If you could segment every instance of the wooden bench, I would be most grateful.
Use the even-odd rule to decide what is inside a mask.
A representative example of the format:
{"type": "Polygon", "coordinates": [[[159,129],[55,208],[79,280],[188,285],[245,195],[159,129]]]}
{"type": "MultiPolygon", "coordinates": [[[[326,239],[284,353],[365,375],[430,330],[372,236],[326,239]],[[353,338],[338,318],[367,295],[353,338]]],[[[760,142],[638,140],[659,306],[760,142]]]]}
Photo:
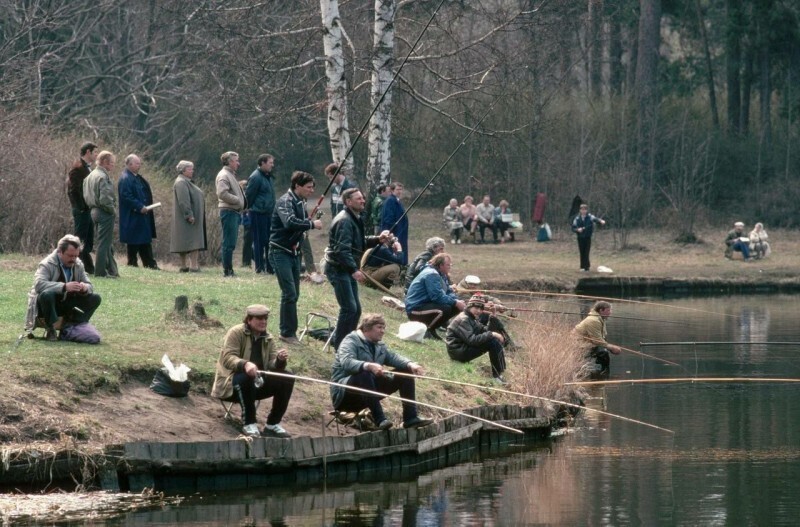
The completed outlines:
{"type": "MultiPolygon", "coordinates": [[[[515,234],[518,233],[522,234],[525,230],[524,225],[519,226],[521,227],[509,227],[507,230],[511,241],[515,241],[515,234]]],[[[512,213],[512,222],[521,222],[519,213],[512,213]]]]}

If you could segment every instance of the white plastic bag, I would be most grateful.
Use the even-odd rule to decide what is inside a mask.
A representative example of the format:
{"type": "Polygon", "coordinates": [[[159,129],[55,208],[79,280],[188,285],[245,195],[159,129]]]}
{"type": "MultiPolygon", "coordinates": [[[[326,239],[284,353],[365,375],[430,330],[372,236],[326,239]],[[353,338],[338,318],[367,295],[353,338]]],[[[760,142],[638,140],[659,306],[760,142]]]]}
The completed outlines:
{"type": "Polygon", "coordinates": [[[410,321],[399,325],[397,337],[402,340],[404,340],[422,343],[428,326],[420,322],[414,321],[410,321]]]}
{"type": "Polygon", "coordinates": [[[188,377],[188,372],[192,370],[188,367],[182,363],[176,368],[173,364],[169,358],[167,354],[164,354],[161,361],[163,365],[167,370],[169,374],[170,379],[177,382],[185,382],[188,377]]]}

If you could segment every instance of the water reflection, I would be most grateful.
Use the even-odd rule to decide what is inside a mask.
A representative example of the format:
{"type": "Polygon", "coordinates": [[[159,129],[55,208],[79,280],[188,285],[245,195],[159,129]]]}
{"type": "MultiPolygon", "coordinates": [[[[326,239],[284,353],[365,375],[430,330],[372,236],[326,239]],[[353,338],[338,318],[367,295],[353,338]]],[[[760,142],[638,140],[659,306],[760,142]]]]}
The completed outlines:
{"type": "MultiPolygon", "coordinates": [[[[671,435],[589,412],[579,421],[577,429],[546,447],[439,470],[408,480],[354,485],[339,488],[265,489],[245,493],[193,496],[178,508],[131,514],[112,523],[118,525],[375,525],[387,526],[542,525],[797,525],[800,514],[800,386],[794,384],[685,384],[621,385],[593,389],[589,405],[676,431],[671,435]]],[[[672,310],[663,307],[615,303],[615,314],[655,319],[651,321],[615,319],[609,321],[609,340],[639,350],[638,342],[693,341],[747,342],[800,341],[795,298],[761,296],[678,300],[669,304],[702,311],[672,310]],[[658,323],[663,317],[680,324],[658,323]]],[[[645,350],[682,365],[677,367],[625,354],[613,358],[612,377],[621,379],[685,377],[694,374],[702,376],[798,376],[797,346],[772,346],[764,344],[721,344],[714,346],[665,346],[645,350]]]]}

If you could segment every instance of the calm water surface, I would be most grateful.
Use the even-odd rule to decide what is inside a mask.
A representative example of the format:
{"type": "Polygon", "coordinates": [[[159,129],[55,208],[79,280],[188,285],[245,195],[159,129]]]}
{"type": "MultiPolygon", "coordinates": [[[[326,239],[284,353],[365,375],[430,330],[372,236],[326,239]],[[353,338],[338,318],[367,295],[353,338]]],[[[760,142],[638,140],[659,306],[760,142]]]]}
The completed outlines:
{"type": "MultiPolygon", "coordinates": [[[[577,429],[542,448],[444,469],[412,479],[325,489],[258,489],[226,495],[193,496],[177,508],[136,513],[115,520],[108,525],[390,525],[416,526],[522,525],[800,525],[800,384],[686,384],[626,385],[592,389],[591,406],[674,430],[674,435],[590,413],[579,420],[577,429]]],[[[669,300],[668,305],[714,312],[724,315],[649,306],[616,304],[614,315],[659,319],[655,321],[613,319],[609,322],[610,340],[682,364],[679,368],[624,354],[612,360],[612,378],[625,379],[719,376],[800,377],[800,346],[763,345],[758,342],[800,342],[797,299],[786,295],[669,300]],[[743,341],[751,344],[682,345],[639,348],[639,343],[667,341],[743,341]]]]}

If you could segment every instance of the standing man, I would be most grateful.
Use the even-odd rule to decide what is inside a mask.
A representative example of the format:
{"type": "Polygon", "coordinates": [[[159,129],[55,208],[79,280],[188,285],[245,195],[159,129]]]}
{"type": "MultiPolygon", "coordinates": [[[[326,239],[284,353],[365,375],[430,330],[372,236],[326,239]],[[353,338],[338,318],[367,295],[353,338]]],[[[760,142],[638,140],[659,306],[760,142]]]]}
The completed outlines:
{"type": "Polygon", "coordinates": [[[83,244],[80,255],[81,260],[85,267],[85,272],[94,274],[94,265],[91,254],[93,249],[94,227],[91,217],[91,210],[88,206],[83,196],[83,182],[91,171],[91,165],[95,162],[97,146],[91,142],[87,142],[80,147],[80,157],[73,166],[69,173],[67,183],[67,193],[71,205],[74,224],[74,231],[83,244]]]}
{"type": "Polygon", "coordinates": [[[88,322],[101,302],[101,297],[93,292],[93,287],[86,274],[82,262],[79,258],[81,243],[80,239],[72,235],[66,235],[59,240],[55,251],[39,263],[29,297],[28,313],[26,321],[26,330],[33,330],[37,316],[44,320],[47,341],[58,341],[57,331],[69,325],[88,322]]]}
{"type": "Polygon", "coordinates": [[[428,328],[426,338],[441,339],[435,329],[446,326],[452,317],[466,308],[466,303],[457,296],[450,286],[449,275],[452,265],[451,256],[443,252],[436,255],[429,261],[429,265],[422,270],[412,282],[405,297],[406,312],[409,320],[423,322],[428,328]]]}
{"type": "Polygon", "coordinates": [[[277,350],[271,335],[267,331],[267,321],[270,310],[264,305],[256,304],[247,307],[244,322],[229,329],[224,338],[223,346],[216,366],[215,377],[211,395],[224,401],[237,401],[242,408],[243,434],[254,438],[262,435],[267,437],[290,438],[290,434],[279,424],[287,409],[293,390],[294,378],[270,376],[260,372],[266,370],[287,373],[288,352],[284,349],[277,350]],[[265,399],[273,396],[273,403],[263,431],[259,432],[256,416],[256,401],[265,399]]]}
{"type": "MultiPolygon", "coordinates": [[[[337,350],[331,380],[337,385],[332,385],[330,389],[333,405],[337,411],[348,412],[358,412],[365,408],[369,408],[375,423],[380,430],[387,430],[393,426],[392,422],[386,418],[380,401],[381,397],[347,389],[348,386],[382,393],[388,395],[398,391],[401,397],[410,401],[415,401],[415,379],[392,374],[384,366],[390,366],[400,371],[418,375],[424,375],[424,369],[418,364],[389,350],[382,341],[386,327],[385,319],[379,314],[366,314],[358,329],[347,335],[337,350]]],[[[432,420],[418,417],[417,406],[414,402],[402,402],[403,428],[416,428],[432,424],[432,420]]]]}
{"type": "Polygon", "coordinates": [[[447,327],[446,336],[446,341],[448,356],[453,360],[464,363],[469,362],[485,353],[489,353],[493,379],[499,384],[507,384],[502,375],[506,368],[504,353],[504,338],[501,333],[491,331],[479,321],[487,302],[482,295],[476,294],[469,299],[466,309],[455,317],[447,327]]]}
{"type": "Polygon", "coordinates": [[[490,229],[492,233],[494,243],[498,243],[497,230],[494,223],[494,214],[495,208],[493,204],[491,204],[491,199],[489,195],[485,195],[483,198],[482,203],[478,204],[476,208],[477,221],[480,232],[480,242],[485,244],[485,232],[486,228],[490,229]]]}
{"type": "Polygon", "coordinates": [[[159,269],[153,255],[152,244],[152,239],[156,237],[154,213],[146,207],[153,204],[153,199],[150,185],[139,173],[142,162],[140,158],[134,154],[130,154],[125,161],[126,167],[121,176],[118,184],[120,217],[120,242],[127,244],[127,250],[128,266],[137,267],[137,253],[141,259],[143,267],[155,270],[159,269]]]}
{"type": "Polygon", "coordinates": [[[221,155],[222,168],[217,175],[215,180],[216,194],[218,198],[218,205],[222,230],[222,251],[223,277],[234,277],[233,262],[233,255],[236,245],[241,214],[246,207],[245,196],[236,178],[236,171],[240,165],[238,152],[228,151],[221,155]]]}
{"type": "Polygon", "coordinates": [[[272,215],[275,209],[275,191],[274,191],[272,170],[274,166],[274,156],[267,154],[259,155],[257,169],[249,176],[245,193],[246,199],[248,204],[252,235],[255,264],[255,270],[257,274],[265,273],[274,274],[274,269],[268,257],[272,215]]]}
{"type": "Polygon", "coordinates": [[[309,230],[322,228],[322,221],[309,219],[306,208],[306,200],[313,194],[315,186],[313,175],[300,171],[295,171],[291,176],[290,190],[279,198],[271,219],[272,230],[269,241],[269,259],[281,289],[280,324],[280,340],[290,344],[299,344],[296,334],[298,325],[297,310],[296,306],[300,290],[301,248],[304,235],[309,230]]]}
{"type": "Polygon", "coordinates": [[[610,354],[619,354],[621,350],[618,346],[611,344],[606,341],[607,332],[606,327],[606,320],[612,313],[612,306],[609,302],[603,301],[598,301],[594,305],[587,316],[574,328],[575,333],[582,337],[593,346],[588,355],[589,358],[594,358],[599,367],[599,374],[605,376],[609,375],[610,367],[610,354]]]}
{"type": "Polygon", "coordinates": [[[333,288],[340,309],[332,343],[336,350],[345,337],[357,328],[361,313],[361,308],[357,283],[366,280],[360,269],[360,263],[365,249],[376,245],[388,239],[389,233],[385,231],[378,236],[365,237],[363,221],[361,215],[365,207],[365,199],[360,190],[353,188],[343,191],[342,200],[345,207],[332,221],[329,234],[329,246],[325,249],[326,275],[333,288]]]}
{"type": "Polygon", "coordinates": [[[572,222],[572,231],[576,233],[580,257],[580,267],[581,271],[587,272],[591,269],[590,260],[591,240],[593,233],[595,222],[605,226],[605,221],[589,213],[588,212],[588,204],[582,203],[579,209],[579,214],[575,216],[572,222]]]}
{"type": "MultiPolygon", "coordinates": [[[[333,218],[345,208],[343,200],[343,194],[345,190],[355,187],[353,183],[346,179],[344,173],[340,171],[331,187],[331,217],[333,218]]],[[[337,163],[332,163],[327,165],[324,171],[329,180],[332,179],[334,174],[339,166],[337,163]]]]}
{"type": "Polygon", "coordinates": [[[391,230],[394,226],[392,233],[396,236],[402,247],[403,251],[403,255],[402,266],[408,265],[408,246],[409,224],[408,217],[405,213],[405,209],[400,200],[402,198],[404,188],[402,183],[395,182],[389,185],[391,193],[386,199],[381,208],[381,218],[380,227],[381,231],[391,230]],[[395,226],[402,216],[402,220],[395,226]]]}
{"type": "Polygon", "coordinates": [[[377,187],[377,192],[370,204],[369,219],[374,234],[379,234],[380,229],[382,206],[385,201],[392,192],[388,184],[382,184],[377,187]]]}
{"type": "Polygon", "coordinates": [[[95,227],[96,254],[95,269],[95,277],[119,278],[119,274],[113,251],[113,235],[117,204],[114,186],[109,174],[115,168],[115,157],[110,151],[102,151],[97,157],[97,165],[83,182],[83,195],[87,205],[91,210],[91,217],[95,227]]]}

